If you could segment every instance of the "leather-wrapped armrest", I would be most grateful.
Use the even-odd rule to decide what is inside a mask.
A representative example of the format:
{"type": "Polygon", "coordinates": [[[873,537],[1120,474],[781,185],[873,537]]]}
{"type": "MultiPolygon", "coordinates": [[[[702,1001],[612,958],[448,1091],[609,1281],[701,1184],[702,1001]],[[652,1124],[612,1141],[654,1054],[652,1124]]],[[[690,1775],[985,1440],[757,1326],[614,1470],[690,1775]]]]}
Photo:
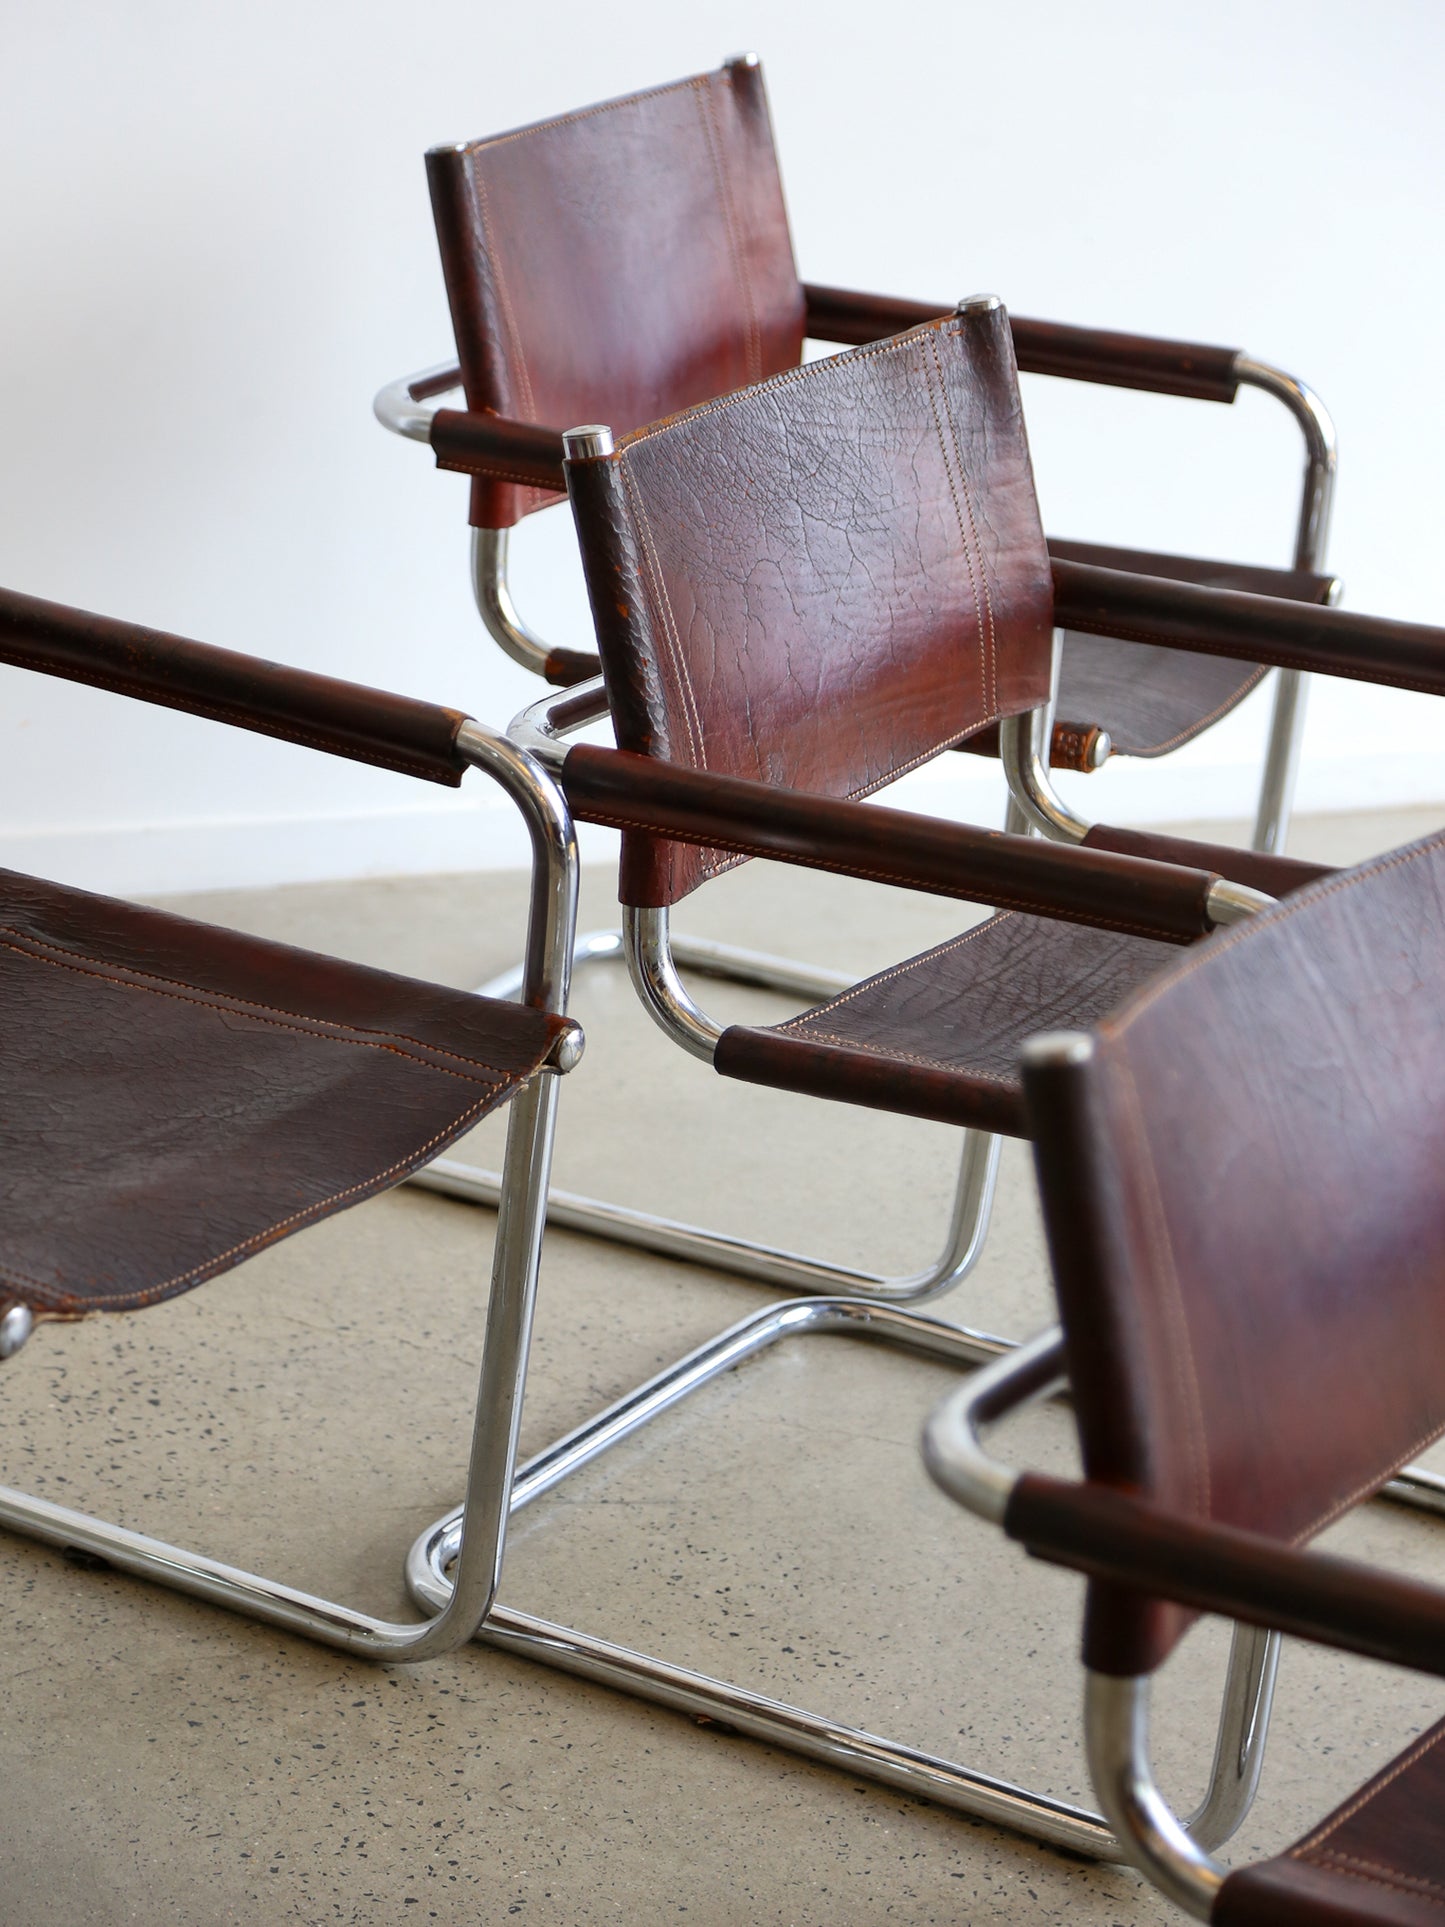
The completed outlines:
{"type": "Polygon", "coordinates": [[[457,752],[456,737],[465,713],[200,643],[12,591],[0,590],[0,661],[101,688],[443,784],[458,786],[466,765],[457,752]]]}
{"type": "Polygon", "coordinates": [[[558,780],[578,819],[893,884],[944,896],[1186,944],[1214,928],[1208,902],[1216,879],[1211,873],[1068,846],[815,795],[776,789],[764,783],[683,768],[638,755],[584,744],[568,750],[558,780]]]}
{"type": "Polygon", "coordinates": [[[566,489],[561,432],[485,413],[439,408],[430,420],[430,440],[439,468],[564,493],[566,489]]]}
{"type": "Polygon", "coordinates": [[[1176,1515],[1157,1505],[1110,1488],[1025,1473],[1014,1484],[1003,1521],[1005,1531],[1038,1557],[1157,1597],[1438,1676],[1445,1676],[1445,1591],[1343,1559],[1284,1545],[1263,1535],[1176,1515]]]}
{"type": "MultiPolygon", "coordinates": [[[[1238,350],[1010,316],[1015,352],[1021,371],[1232,404],[1238,390],[1238,350]]],[[[805,283],[806,331],[816,339],[858,345],[897,333],[950,312],[951,303],[932,304],[805,283]]]]}
{"type": "Polygon", "coordinates": [[[1067,629],[1445,695],[1445,629],[1228,590],[1216,589],[1056,559],[1053,564],[1056,624],[1067,629]]]}

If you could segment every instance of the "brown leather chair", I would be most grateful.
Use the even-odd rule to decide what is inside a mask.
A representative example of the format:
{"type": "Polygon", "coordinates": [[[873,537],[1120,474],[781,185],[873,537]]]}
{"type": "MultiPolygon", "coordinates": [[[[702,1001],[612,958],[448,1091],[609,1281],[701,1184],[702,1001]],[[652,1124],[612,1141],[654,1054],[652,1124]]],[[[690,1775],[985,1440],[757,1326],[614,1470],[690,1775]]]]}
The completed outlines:
{"type": "MultiPolygon", "coordinates": [[[[488,630],[512,657],[563,687],[597,673],[596,657],[540,643],[516,612],[506,581],[508,529],[562,495],[561,427],[592,418],[626,430],[798,365],[805,337],[856,345],[939,314],[943,307],[802,284],[795,265],[760,65],[746,56],[713,71],[491,138],[433,149],[426,164],[460,363],[393,384],[376,401],[385,424],[431,444],[440,466],[471,475],[473,589],[488,630]],[[435,406],[437,396],[462,383],[467,411],[435,406]]],[[[1329,419],[1304,385],[1235,351],[1016,319],[1011,323],[1020,366],[1039,373],[1230,404],[1242,384],[1263,387],[1295,411],[1307,441],[1306,475],[1294,569],[1278,571],[1055,541],[1054,556],[1323,604],[1338,585],[1321,571],[1335,456],[1329,419]]],[[[1109,751],[1152,757],[1184,743],[1234,706],[1268,673],[1263,666],[1073,631],[1064,650],[1048,761],[1078,770],[1094,769],[1109,751]]],[[[570,1227],[729,1270],[786,1291],[859,1291],[893,1302],[919,1302],[955,1283],[970,1258],[965,1228],[983,1173],[966,1168],[938,1256],[917,1271],[889,1277],[565,1193],[554,1200],[553,1219],[570,1227]]],[[[817,1000],[851,987],[846,975],[677,931],[672,952],[679,965],[817,1000]]],[[[1280,848],[1298,739],[1299,674],[1285,669],[1261,812],[1262,842],[1280,848]]],[[[1009,825],[1077,841],[1091,829],[1043,780],[1024,791],[1025,772],[1009,772],[1021,791],[1009,825]]],[[[495,1196],[495,1174],[449,1159],[421,1180],[486,1204],[495,1196]]],[[[620,955],[619,933],[598,930],[580,938],[579,961],[620,955]]],[[[977,728],[958,747],[997,756],[997,729],[977,728]]],[[[1247,882],[1245,859],[1218,855],[1210,863],[1247,882]]],[[[482,987],[493,996],[511,993],[506,976],[482,987]]]]}
{"type": "Polygon", "coordinates": [[[498,1579],[511,1491],[558,1081],[580,1054],[580,1033],[564,1012],[576,909],[575,848],[565,807],[548,776],[510,743],[460,713],[235,654],[7,591],[0,593],[0,659],[451,786],[473,767],[489,773],[517,802],[533,839],[534,883],[523,1000],[494,1002],[21,875],[0,873],[0,1360],[17,1353],[37,1321],[149,1307],[231,1269],[259,1250],[401,1181],[492,1109],[511,1103],[503,1195],[468,1476],[465,1572],[450,1610],[429,1622],[392,1624],[15,1490],[0,1490],[0,1523],[376,1660],[425,1658],[470,1639],[489,1609],[498,1579]]]}
{"type": "MultiPolygon", "coordinates": [[[[742,55],[711,71],[485,139],[435,148],[426,161],[459,362],[393,384],[376,399],[379,417],[398,432],[431,442],[440,466],[471,475],[474,588],[488,630],[511,656],[561,686],[595,673],[595,660],[538,642],[515,612],[506,583],[506,532],[526,515],[561,498],[560,427],[593,418],[627,430],[798,365],[805,336],[849,346],[884,337],[945,311],[947,307],[800,283],[796,270],[760,63],[742,55]],[[424,405],[461,384],[467,412],[424,405]]],[[[1067,542],[1052,545],[1059,557],[1322,603],[1337,587],[1322,571],[1335,460],[1333,426],[1305,384],[1239,351],[1016,318],[1012,323],[1019,366],[1028,372],[1230,404],[1243,384],[1269,392],[1295,415],[1306,442],[1306,472],[1292,569],[1275,570],[1067,542]]],[[[1076,632],[1064,651],[1051,753],[1056,766],[1090,770],[1114,754],[1155,758],[1191,740],[1234,706],[1268,674],[1266,666],[1186,656],[1076,632]]],[[[1284,672],[1260,807],[1256,846],[1283,848],[1301,717],[1295,672],[1284,672]]],[[[967,746],[991,754],[997,745],[984,733],[967,746]]]]}
{"type": "MultiPolygon", "coordinates": [[[[1194,845],[1191,868],[876,810],[860,799],[979,729],[998,725],[1006,748],[1038,725],[1048,702],[1054,622],[1063,603],[1081,620],[1137,622],[1160,641],[1409,681],[1445,694],[1445,633],[1049,559],[1035,503],[1006,314],[987,296],[904,336],[787,374],[615,440],[600,426],[569,432],[567,471],[606,682],[539,703],[517,735],[553,771],[577,818],[621,829],[624,929],[633,974],[663,1028],[722,1075],[962,1126],[979,1170],[991,1171],[991,1133],[1028,1134],[1018,1050],[1037,1030],[1101,1020],[1218,924],[1244,916],[1264,900],[1214,874],[1194,845]],[[670,946],[670,906],[745,856],[762,856],[995,905],[990,919],[781,1025],[720,1027],[680,985],[670,946]],[[565,732],[609,703],[619,749],[567,744],[565,732]]],[[[1100,1819],[961,1766],[562,1627],[492,1619],[485,1635],[520,1651],[1089,1853],[1111,1850],[1100,1819]]],[[[1001,1340],[862,1299],[824,1294],[762,1312],[660,1376],[534,1469],[537,1488],[762,1347],[808,1333],[852,1332],[967,1366],[1008,1349],[1001,1340]]],[[[1263,1643],[1239,1653],[1225,1763],[1238,1759],[1271,1664],[1263,1643]]],[[[428,1606],[444,1602],[457,1522],[443,1519],[413,1549],[410,1584],[428,1606]]],[[[1214,1793],[1199,1817],[1199,1838],[1224,1838],[1247,1804],[1249,1770],[1214,1793]]],[[[1315,881],[1320,869],[1255,855],[1278,892],[1315,881]]],[[[970,1253],[984,1234],[989,1190],[981,1181],[960,1213],[970,1253]]]]}
{"type": "Polygon", "coordinates": [[[1445,1427],[1445,1218],[1439,1168],[1445,1121],[1445,834],[1438,833],[1334,877],[1193,953],[1089,1031],[1035,1040],[1023,1073],[1062,1325],[940,1407],[926,1431],[925,1452],[938,1483],[1038,1556],[1085,1572],[1086,1724],[1092,1773],[1101,1804],[1144,1873],[1189,1914],[1231,1927],[1437,1923],[1445,1912],[1445,1722],[1434,1725],[1287,1851],[1228,1873],[1184,1834],[1153,1781],[1147,1744],[1150,1678],[1203,1612],[1445,1676],[1445,1590],[1303,1548],[1322,1528],[1381,1489],[1445,1427]],[[985,1450],[980,1434],[1066,1371],[1083,1452],[1085,1483],[1015,1472],[985,1450]]]}

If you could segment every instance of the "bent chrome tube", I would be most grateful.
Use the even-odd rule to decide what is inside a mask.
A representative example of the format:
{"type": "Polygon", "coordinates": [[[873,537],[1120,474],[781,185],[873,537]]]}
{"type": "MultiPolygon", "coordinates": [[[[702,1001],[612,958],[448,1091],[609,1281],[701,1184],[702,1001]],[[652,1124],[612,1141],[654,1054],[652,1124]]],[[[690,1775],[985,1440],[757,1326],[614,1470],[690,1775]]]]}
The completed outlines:
{"type": "Polygon", "coordinates": [[[461,387],[462,380],[460,368],[453,362],[439,364],[416,374],[402,377],[385,385],[373,398],[373,412],[377,420],[390,431],[407,438],[429,444],[432,419],[437,410],[423,405],[429,399],[461,387]]]}
{"type": "MultiPolygon", "coordinates": [[[[1305,442],[1305,469],[1293,559],[1295,568],[1321,571],[1326,551],[1338,457],[1334,423],[1319,397],[1304,382],[1266,363],[1241,354],[1233,364],[1240,383],[1270,394],[1293,414],[1305,442]]],[[[1303,731],[1308,680],[1300,671],[1280,670],[1277,677],[1273,710],[1252,842],[1255,850],[1281,854],[1287,837],[1303,731]]]]}
{"type": "MultiPolygon", "coordinates": [[[[495,1599],[504,1552],[555,1126],[558,1071],[542,1069],[511,1099],[497,1234],[493,1257],[454,1594],[445,1611],[431,1620],[409,1623],[382,1620],[202,1555],[17,1491],[0,1488],[0,1525],[60,1546],[88,1552],[113,1566],[351,1653],[380,1661],[425,1659],[453,1649],[473,1637],[495,1599]]],[[[576,849],[564,798],[545,771],[507,739],[468,721],[456,739],[465,758],[507,788],[528,824],[533,853],[532,898],[523,990],[529,1005],[565,1015],[577,896],[576,849]]]]}
{"type": "Polygon", "coordinates": [[[1102,1807],[1129,1858],[1168,1898],[1197,1919],[1209,1919],[1225,1870],[1190,1836],[1164,1800],[1153,1778],[1148,1745],[1149,1678],[1115,1678],[1091,1671],[1086,1675],[1085,1737],[1091,1777],[1102,1807]]]}
{"type": "Polygon", "coordinates": [[[33,1331],[34,1317],[29,1306],[17,1303],[7,1306],[0,1314],[0,1361],[4,1361],[15,1355],[23,1346],[33,1331]]]}

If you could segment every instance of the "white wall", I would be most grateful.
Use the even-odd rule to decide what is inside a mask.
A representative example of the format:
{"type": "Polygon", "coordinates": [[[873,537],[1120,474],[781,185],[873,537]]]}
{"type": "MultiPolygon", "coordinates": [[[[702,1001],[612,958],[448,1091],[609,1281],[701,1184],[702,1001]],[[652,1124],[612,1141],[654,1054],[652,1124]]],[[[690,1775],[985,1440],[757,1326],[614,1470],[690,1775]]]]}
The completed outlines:
{"type": "MultiPolygon", "coordinates": [[[[627,0],[620,7],[262,0],[224,10],[184,0],[7,8],[0,73],[0,226],[5,294],[0,316],[0,582],[209,640],[424,695],[503,721],[536,688],[481,639],[464,581],[464,484],[373,424],[368,400],[381,381],[450,351],[421,160],[426,145],[494,130],[694,70],[750,45],[765,58],[802,273],[813,279],[942,298],[991,288],[1020,313],[1241,345],[1310,379],[1336,414],[1344,457],[1332,554],[1354,606],[1403,617],[1445,618],[1435,556],[1445,409],[1436,361],[1445,272],[1441,235],[1445,10],[1433,0],[1220,0],[1203,14],[1140,0],[1014,0],[1005,8],[926,0],[901,8],[627,0]]],[[[477,786],[469,799],[6,669],[0,677],[0,861],[120,890],[503,862],[516,854],[507,818],[477,786]]],[[[1251,394],[1230,409],[1032,380],[1026,397],[1047,523],[1055,533],[1285,560],[1291,541],[1298,444],[1284,413],[1251,394]]],[[[1315,686],[1301,799],[1305,808],[1445,798],[1430,702],[1338,684],[1315,686]]],[[[1087,807],[1119,819],[1243,810],[1265,710],[1256,703],[1179,760],[1094,780],[1087,807]]],[[[517,542],[519,590],[537,624],[567,643],[588,640],[562,514],[529,524],[517,542]]],[[[951,758],[930,799],[992,817],[995,777],[951,758]]]]}

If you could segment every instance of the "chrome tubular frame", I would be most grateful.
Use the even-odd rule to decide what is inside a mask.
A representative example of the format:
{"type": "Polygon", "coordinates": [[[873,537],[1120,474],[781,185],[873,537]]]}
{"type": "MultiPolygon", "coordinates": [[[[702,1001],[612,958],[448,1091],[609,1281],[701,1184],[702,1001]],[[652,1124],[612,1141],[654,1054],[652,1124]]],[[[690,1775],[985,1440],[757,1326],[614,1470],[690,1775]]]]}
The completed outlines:
{"type": "MultiPolygon", "coordinates": [[[[1062,1389],[1063,1345],[1059,1328],[1051,1328],[980,1371],[936,1408],[925,1428],[921,1444],[925,1465],[939,1487],[987,1522],[1001,1525],[1018,1474],[1012,1467],[992,1457],[982,1444],[983,1431],[1062,1389]]],[[[1257,1791],[1278,1669],[1280,1636],[1249,1627],[1236,1627],[1232,1640],[1210,1777],[1203,1801],[1186,1823],[1169,1820],[1193,1853],[1220,1845],[1233,1835],[1248,1813],[1257,1791]]],[[[1095,1780],[1104,1814],[1131,1859],[1133,1835],[1095,1780]]],[[[1047,1040],[1048,1047],[1065,1051],[1080,1047],[1077,1033],[1061,1033],[1047,1040]]]]}
{"type": "MultiPolygon", "coordinates": [[[[898,1304],[923,1302],[954,1287],[970,1273],[983,1249],[995,1191],[1000,1147],[996,1138],[965,1131],[946,1238],[937,1260],[915,1272],[892,1276],[842,1265],[558,1189],[549,1194],[548,1219],[556,1225],[749,1279],[783,1293],[857,1297],[898,1304]]],[[[590,932],[577,939],[573,962],[624,956],[643,1004],[664,1031],[692,1055],[710,1063],[721,1027],[696,1004],[677,974],[679,962],[709,975],[822,1000],[852,986],[853,977],[706,940],[672,937],[667,910],[627,910],[622,932],[590,932]]],[[[566,754],[565,734],[606,713],[605,691],[600,677],[571,691],[550,694],[519,714],[508,734],[539,763],[555,768],[566,754]]],[[[494,1206],[500,1189],[497,1173],[443,1157],[409,1181],[470,1203],[494,1206]]],[[[519,978],[508,972],[482,987],[487,996],[514,996],[519,978]]]]}
{"type": "Polygon", "coordinates": [[[1091,1776],[1101,1804],[1131,1860],[1167,1898],[1198,1919],[1208,1920],[1226,1872],[1174,1816],[1153,1778],[1148,1746],[1149,1678],[1116,1678],[1092,1672],[1087,1673],[1084,1712],[1086,1746],[1091,1776]]]}
{"type": "MultiPolygon", "coordinates": [[[[358,1655],[380,1661],[428,1659],[473,1638],[496,1597],[510,1506],[554,1128],[558,1071],[543,1069],[511,1101],[500,1217],[496,1241],[455,1588],[444,1613],[417,1624],[385,1621],[96,1518],[8,1488],[0,1489],[0,1526],[102,1559],[107,1564],[358,1655]]],[[[468,721],[459,733],[458,743],[469,764],[484,770],[507,789],[527,822],[533,850],[533,890],[525,966],[524,999],[533,1006],[562,1014],[566,1007],[577,899],[576,847],[565,802],[546,771],[507,740],[468,721]]],[[[576,1061],[576,1037],[565,1039],[557,1063],[576,1061]]]]}
{"type": "MultiPolygon", "coordinates": [[[[1319,571],[1324,566],[1337,464],[1337,441],[1333,421],[1320,399],[1306,384],[1270,365],[1242,354],[1235,359],[1234,372],[1240,383],[1273,395],[1295,418],[1305,443],[1305,467],[1293,562],[1296,569],[1319,571]]],[[[1303,732],[1308,683],[1301,671],[1277,670],[1275,697],[1252,842],[1254,849],[1274,854],[1283,853],[1287,836],[1303,732]]]]}
{"type": "MultiPolygon", "coordinates": [[[[1100,1816],[982,1772],[571,1628],[498,1604],[477,1634],[484,1642],[709,1721],[874,1781],[1095,1858],[1120,1858],[1123,1850],[1100,1816]]],[[[739,1323],[559,1440],[523,1467],[513,1486],[513,1507],[525,1506],[715,1378],[783,1339],[818,1333],[870,1339],[964,1369],[980,1366],[969,1386],[1025,1379],[1034,1398],[1057,1389],[1060,1349],[1056,1333],[1017,1351],[997,1337],[870,1301],[840,1298],[799,1300],[775,1305],[739,1323]]],[[[1232,1651],[1214,1771],[1207,1797],[1193,1825],[1214,1844],[1238,1826],[1253,1794],[1273,1678],[1263,1651],[1242,1645],[1232,1651]]],[[[407,1565],[408,1588],[423,1609],[443,1609],[452,1592],[449,1568],[458,1544],[460,1513],[452,1512],[417,1539],[407,1565]]]]}

